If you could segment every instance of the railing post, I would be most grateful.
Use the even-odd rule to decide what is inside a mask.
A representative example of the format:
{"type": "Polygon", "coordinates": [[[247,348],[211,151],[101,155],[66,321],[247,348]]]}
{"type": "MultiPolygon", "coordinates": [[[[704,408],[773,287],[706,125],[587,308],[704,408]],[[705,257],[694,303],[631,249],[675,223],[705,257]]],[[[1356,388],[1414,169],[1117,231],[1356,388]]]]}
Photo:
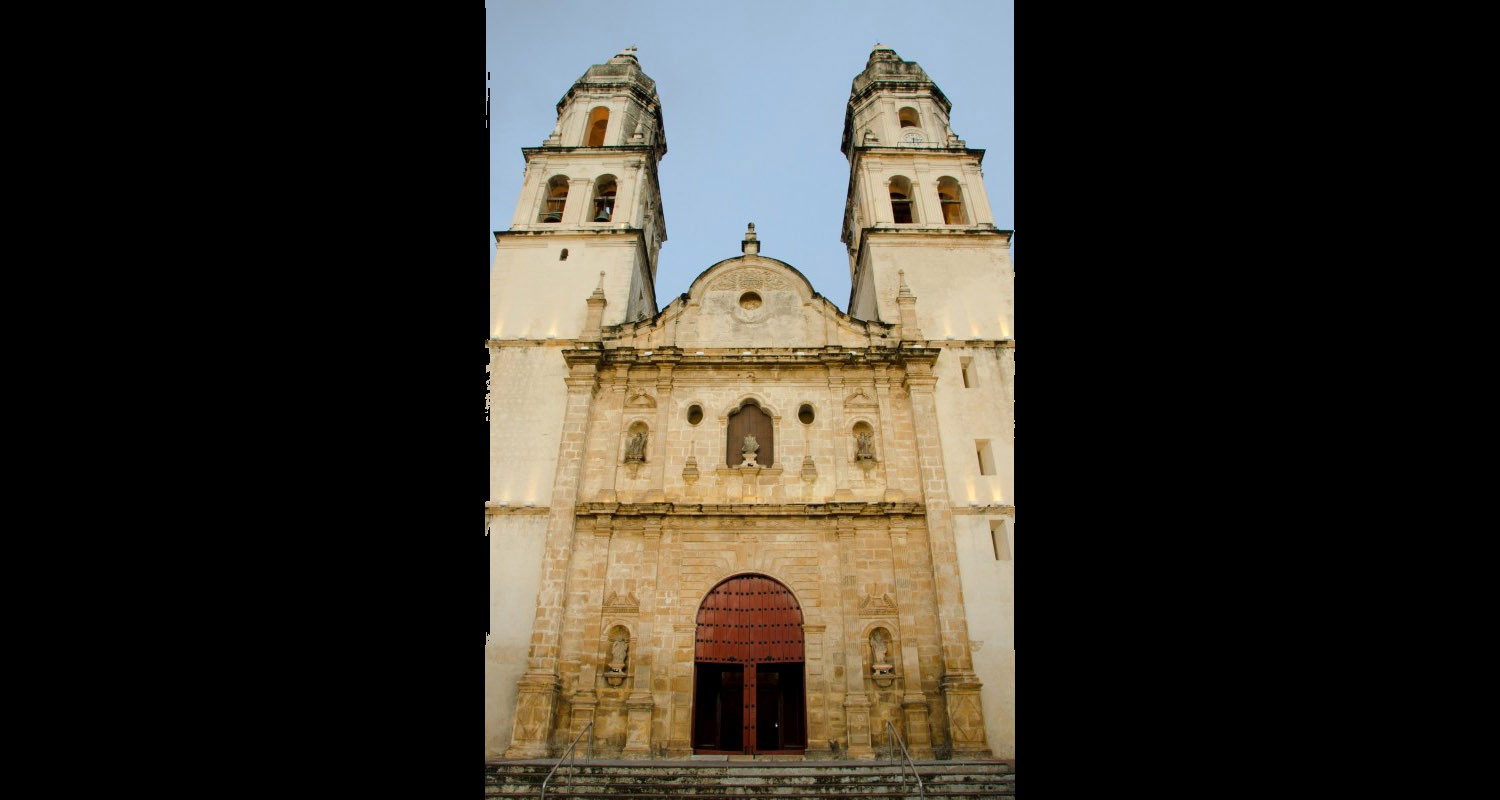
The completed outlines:
{"type": "MultiPolygon", "coordinates": [[[[905,759],[905,764],[910,766],[918,786],[919,798],[925,798],[925,788],[923,782],[907,749],[904,742],[900,737],[891,721],[886,719],[887,727],[890,734],[892,745],[892,759],[894,760],[895,747],[899,743],[902,754],[905,759]]],[[[901,766],[900,778],[904,788],[904,774],[905,766],[901,766]]]]}
{"type": "MultiPolygon", "coordinates": [[[[575,754],[577,744],[585,735],[591,732],[594,723],[591,719],[585,727],[573,741],[562,756],[549,772],[548,776],[544,780],[541,787],[540,798],[545,798],[548,784],[556,772],[569,757],[575,754]]],[[[589,759],[592,760],[592,735],[589,739],[589,759]]],[[[574,763],[576,767],[576,756],[574,763]]]]}

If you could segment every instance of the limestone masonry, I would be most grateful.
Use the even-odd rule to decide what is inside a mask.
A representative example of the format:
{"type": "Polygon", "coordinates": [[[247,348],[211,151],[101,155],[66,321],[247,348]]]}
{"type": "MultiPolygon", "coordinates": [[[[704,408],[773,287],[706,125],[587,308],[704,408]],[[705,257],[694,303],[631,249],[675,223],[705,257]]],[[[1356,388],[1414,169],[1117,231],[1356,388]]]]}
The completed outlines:
{"type": "Polygon", "coordinates": [[[850,90],[842,147],[851,167],[843,228],[853,283],[848,314],[820,296],[796,268],[760,253],[760,235],[748,225],[740,256],[706,267],[683,296],[658,309],[655,270],[666,229],[656,170],[667,149],[658,94],[631,49],[587,70],[558,102],[558,124],[540,147],[524,148],[527,169],[511,227],[496,234],[488,336],[490,629],[486,649],[486,758],[557,757],[588,726],[595,756],[685,758],[697,753],[803,754],[809,758],[872,758],[895,728],[915,758],[1015,757],[1013,578],[1014,520],[1014,321],[1010,231],[995,228],[980,169],[983,151],[971,149],[948,127],[949,101],[920,67],[878,44],[850,90]]]}

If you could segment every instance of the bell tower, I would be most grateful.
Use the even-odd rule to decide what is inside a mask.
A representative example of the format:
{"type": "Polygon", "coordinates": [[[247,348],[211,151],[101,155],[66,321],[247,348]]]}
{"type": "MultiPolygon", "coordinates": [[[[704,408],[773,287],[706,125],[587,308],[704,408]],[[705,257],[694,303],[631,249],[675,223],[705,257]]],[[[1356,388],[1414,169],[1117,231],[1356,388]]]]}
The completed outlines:
{"type": "Polygon", "coordinates": [[[654,288],[658,253],[666,235],[656,167],[666,152],[662,113],[654,81],[643,72],[632,46],[602,64],[590,66],[557,103],[557,123],[540,147],[522,148],[526,164],[523,183],[510,229],[496,232],[496,258],[491,275],[489,336],[493,339],[574,339],[586,335],[586,300],[604,272],[602,290],[606,303],[600,324],[611,325],[648,318],[658,312],[654,288]]]}
{"type": "Polygon", "coordinates": [[[1015,519],[1014,444],[1014,272],[1010,255],[1011,230],[997,229],[982,179],[983,150],[969,148],[950,127],[951,102],[918,63],[901,59],[891,47],[877,44],[851,86],[841,147],[851,166],[842,235],[851,262],[851,316],[899,324],[901,341],[941,350],[930,376],[908,376],[911,392],[930,392],[946,481],[940,495],[924,486],[924,502],[951,515],[968,637],[973,643],[971,672],[961,661],[945,664],[943,690],[955,728],[984,729],[983,741],[955,742],[955,751],[989,748],[999,757],[1015,757],[1013,544],[1015,519]]]}
{"type": "Polygon", "coordinates": [[[982,178],[983,150],[970,149],[949,125],[950,101],[917,63],[902,60],[890,46],[876,44],[863,71],[854,78],[848,102],[841,148],[851,164],[842,238],[849,252],[852,286],[849,313],[859,318],[899,323],[899,272],[904,270],[906,283],[918,298],[917,315],[922,333],[929,339],[1007,339],[1013,337],[1013,274],[1009,254],[1011,231],[996,228],[982,178]]]}
{"type": "Polygon", "coordinates": [[[583,457],[579,449],[595,383],[594,366],[586,357],[574,365],[567,354],[597,352],[601,327],[650,318],[658,312],[654,288],[658,252],[666,237],[656,166],[667,150],[656,83],[642,71],[633,47],[589,68],[557,102],[557,122],[540,146],[521,149],[526,168],[510,228],[495,232],[496,252],[490,276],[487,350],[493,380],[489,391],[489,472],[486,527],[491,567],[489,635],[486,646],[486,757],[507,751],[527,757],[544,756],[559,684],[551,649],[533,642],[533,629],[546,630],[561,601],[543,591],[544,550],[555,536],[568,536],[583,457]]]}

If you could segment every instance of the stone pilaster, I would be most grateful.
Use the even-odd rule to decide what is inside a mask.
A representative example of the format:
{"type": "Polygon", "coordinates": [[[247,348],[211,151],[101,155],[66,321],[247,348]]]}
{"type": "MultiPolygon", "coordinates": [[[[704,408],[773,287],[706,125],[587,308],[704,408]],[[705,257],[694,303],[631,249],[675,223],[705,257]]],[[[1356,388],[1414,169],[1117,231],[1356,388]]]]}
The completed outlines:
{"type": "MultiPolygon", "coordinates": [[[[618,422],[622,418],[628,381],[628,366],[617,366],[611,371],[606,369],[600,401],[602,407],[598,416],[602,420],[614,420],[618,423],[613,426],[606,424],[598,426],[599,430],[594,433],[593,461],[597,464],[600,470],[597,482],[599,488],[596,500],[603,502],[617,502],[616,482],[622,456],[621,447],[622,431],[618,422]]],[[[658,449],[662,446],[663,442],[657,442],[658,449]]]]}
{"type": "MultiPolygon", "coordinates": [[[[597,694],[593,691],[594,667],[586,665],[580,671],[579,682],[580,690],[574,693],[570,703],[571,712],[568,742],[570,743],[583,733],[589,723],[595,721],[598,702],[597,694]]],[[[592,746],[592,742],[598,738],[597,728],[591,731],[586,740],[580,742],[580,747],[588,753],[592,746]]]]}
{"type": "Polygon", "coordinates": [[[948,714],[949,735],[954,757],[986,757],[989,753],[979,696],[980,683],[973,672],[958,562],[956,541],[937,420],[937,410],[934,393],[937,378],[932,373],[933,357],[908,358],[905,384],[910,399],[930,548],[944,672],[941,685],[948,714]]]}
{"type": "Polygon", "coordinates": [[[587,439],[590,406],[595,388],[599,351],[563,351],[569,365],[566,409],[542,562],[542,572],[526,672],[518,683],[517,708],[510,747],[505,751],[506,758],[534,758],[546,756],[561,690],[558,665],[575,533],[575,512],[584,445],[587,439]]]}
{"type": "Polygon", "coordinates": [[[658,414],[653,431],[655,443],[652,449],[656,463],[652,467],[651,495],[648,499],[656,502],[665,501],[665,481],[669,447],[673,410],[671,401],[673,381],[672,377],[674,364],[671,360],[659,364],[656,386],[657,391],[656,400],[658,414]]]}
{"type": "Polygon", "coordinates": [[[530,670],[519,680],[516,711],[513,726],[512,743],[505,753],[505,758],[538,758],[548,756],[547,740],[550,736],[555,712],[561,692],[561,682],[554,673],[530,670]]]}
{"type": "Polygon", "coordinates": [[[830,693],[827,666],[824,659],[825,648],[824,643],[827,626],[823,624],[812,624],[804,622],[805,665],[808,712],[808,742],[807,755],[812,758],[829,759],[833,755],[827,740],[836,737],[831,728],[828,710],[826,703],[830,693]]]}
{"type": "Polygon", "coordinates": [[[844,705],[847,728],[849,756],[854,759],[874,759],[874,754],[870,721],[870,699],[864,689],[864,675],[862,631],[858,624],[858,600],[856,532],[852,518],[840,517],[837,523],[837,531],[840,571],[840,589],[844,631],[845,680],[847,686],[844,705]]]}
{"type": "Polygon", "coordinates": [[[873,749],[870,719],[870,702],[867,693],[861,692],[847,694],[845,698],[844,710],[848,728],[848,754],[850,758],[858,760],[872,760],[876,757],[873,749]]]}
{"type": "Polygon", "coordinates": [[[568,227],[579,227],[591,218],[593,189],[593,180],[588,178],[569,180],[569,192],[564,207],[564,214],[560,225],[568,227]]]}
{"type": "Polygon", "coordinates": [[[628,698],[626,703],[627,715],[627,737],[623,755],[627,758],[649,758],[651,754],[650,741],[651,718],[653,706],[651,695],[643,691],[635,691],[628,698]]]}
{"type": "Polygon", "coordinates": [[[906,732],[908,751],[913,759],[931,759],[935,757],[931,739],[928,703],[924,693],[917,691],[905,693],[901,702],[906,732]]]}
{"type": "Polygon", "coordinates": [[[696,623],[690,622],[674,624],[671,671],[672,679],[672,696],[671,719],[667,757],[684,757],[692,755],[691,730],[693,663],[696,623]]]}
{"type": "Polygon", "coordinates": [[[891,517],[889,521],[893,573],[896,577],[895,590],[898,618],[901,630],[901,659],[904,689],[902,704],[908,750],[914,759],[930,759],[934,757],[926,696],[924,691],[919,652],[917,644],[919,626],[914,610],[920,602],[910,589],[909,575],[917,568],[908,546],[908,521],[901,517],[891,517]]]}
{"type": "MultiPolygon", "coordinates": [[[[879,417],[880,450],[876,454],[877,459],[884,465],[886,500],[896,499],[888,493],[901,491],[893,488],[897,474],[895,461],[893,457],[898,451],[895,416],[892,411],[890,385],[891,379],[885,365],[875,365],[874,370],[874,378],[879,417]]],[[[909,499],[902,496],[901,500],[909,499]]]]}
{"type": "MultiPolygon", "coordinates": [[[[828,411],[831,429],[833,433],[833,483],[835,494],[840,490],[847,489],[848,455],[847,437],[852,436],[847,427],[844,413],[845,391],[845,384],[841,365],[827,362],[828,375],[827,380],[830,400],[828,411]]],[[[809,502],[815,501],[809,497],[809,502]]]]}
{"type": "Polygon", "coordinates": [[[662,638],[657,632],[659,625],[657,617],[658,597],[658,561],[663,528],[660,520],[647,520],[644,526],[640,573],[638,583],[639,615],[634,650],[635,690],[627,704],[635,703],[637,694],[644,694],[651,703],[646,722],[648,752],[651,747],[665,742],[665,730],[658,730],[655,719],[655,708],[664,707],[665,691],[658,693],[658,682],[655,678],[659,654],[666,652],[662,638]]]}

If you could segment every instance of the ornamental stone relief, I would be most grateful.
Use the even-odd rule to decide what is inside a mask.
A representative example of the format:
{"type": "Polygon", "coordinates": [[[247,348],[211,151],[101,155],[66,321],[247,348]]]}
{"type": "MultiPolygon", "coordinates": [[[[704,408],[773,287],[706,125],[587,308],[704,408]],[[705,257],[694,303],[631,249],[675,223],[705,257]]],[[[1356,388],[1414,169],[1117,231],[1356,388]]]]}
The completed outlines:
{"type": "Polygon", "coordinates": [[[790,288],[789,282],[767,269],[745,268],[733,271],[715,280],[709,287],[710,291],[783,290],[790,288]]]}

